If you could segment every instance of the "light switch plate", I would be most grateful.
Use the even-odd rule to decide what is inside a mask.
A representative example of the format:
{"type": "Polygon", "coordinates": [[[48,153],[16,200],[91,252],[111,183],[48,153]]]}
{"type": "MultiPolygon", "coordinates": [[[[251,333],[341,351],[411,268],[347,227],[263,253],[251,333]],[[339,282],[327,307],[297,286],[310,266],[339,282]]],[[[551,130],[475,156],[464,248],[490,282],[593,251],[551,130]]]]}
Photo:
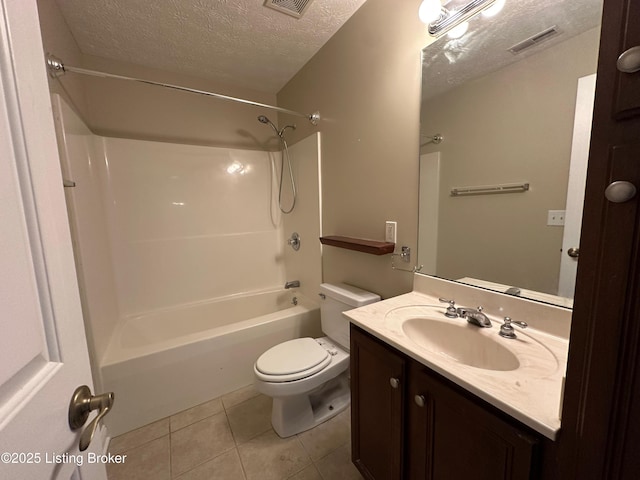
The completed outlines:
{"type": "Polygon", "coordinates": [[[397,222],[393,221],[386,221],[385,226],[385,240],[386,242],[397,243],[397,222]]]}

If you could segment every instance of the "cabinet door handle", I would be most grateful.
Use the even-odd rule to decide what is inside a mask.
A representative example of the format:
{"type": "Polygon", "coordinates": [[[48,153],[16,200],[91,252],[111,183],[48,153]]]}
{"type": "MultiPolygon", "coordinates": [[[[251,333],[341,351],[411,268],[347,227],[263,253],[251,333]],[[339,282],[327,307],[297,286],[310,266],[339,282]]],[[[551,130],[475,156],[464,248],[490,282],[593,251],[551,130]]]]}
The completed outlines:
{"type": "Polygon", "coordinates": [[[637,190],[634,184],[630,182],[626,181],[615,181],[609,184],[605,190],[605,196],[610,202],[617,203],[623,203],[630,200],[635,197],[637,190]]]}
{"type": "Polygon", "coordinates": [[[620,55],[617,61],[617,67],[620,72],[627,73],[634,73],[640,71],[640,46],[635,46],[627,50],[620,55]]]}
{"type": "Polygon", "coordinates": [[[400,380],[397,378],[392,377],[389,381],[392,388],[396,389],[398,388],[400,384],[400,380]]]}
{"type": "Polygon", "coordinates": [[[425,397],[422,395],[415,395],[414,398],[414,400],[417,406],[422,407],[426,406],[425,405],[425,397]]]}

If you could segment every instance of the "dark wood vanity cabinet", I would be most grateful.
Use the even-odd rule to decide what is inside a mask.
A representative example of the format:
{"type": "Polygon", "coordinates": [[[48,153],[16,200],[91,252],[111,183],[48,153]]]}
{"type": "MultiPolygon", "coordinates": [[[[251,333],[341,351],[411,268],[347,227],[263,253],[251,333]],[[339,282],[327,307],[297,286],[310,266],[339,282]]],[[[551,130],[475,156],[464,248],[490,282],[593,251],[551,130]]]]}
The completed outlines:
{"type": "Polygon", "coordinates": [[[403,479],[403,469],[404,411],[407,362],[403,357],[379,342],[371,340],[367,334],[352,326],[351,331],[351,350],[350,354],[351,368],[352,420],[352,460],[366,479],[403,479]]]}
{"type": "Polygon", "coordinates": [[[427,368],[411,360],[409,367],[406,408],[406,479],[466,479],[483,480],[508,479],[529,480],[532,474],[533,458],[538,439],[519,428],[499,418],[441,380],[427,368]]]}
{"type": "Polygon", "coordinates": [[[352,325],[351,330],[352,440],[352,460],[365,478],[379,480],[419,479],[442,480],[472,479],[477,480],[528,480],[540,477],[536,467],[536,454],[540,439],[526,427],[502,417],[469,394],[421,364],[409,358],[360,329],[352,325]]]}

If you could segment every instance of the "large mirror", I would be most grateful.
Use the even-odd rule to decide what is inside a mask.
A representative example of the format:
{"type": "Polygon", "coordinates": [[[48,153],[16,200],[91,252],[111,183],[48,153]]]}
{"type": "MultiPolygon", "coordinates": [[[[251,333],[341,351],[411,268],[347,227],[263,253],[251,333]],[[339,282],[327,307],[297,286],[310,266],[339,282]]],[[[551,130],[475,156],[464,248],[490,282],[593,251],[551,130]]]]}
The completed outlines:
{"type": "Polygon", "coordinates": [[[418,261],[423,273],[552,303],[571,308],[579,250],[579,239],[598,47],[602,0],[506,0],[504,8],[492,18],[480,16],[471,19],[467,32],[458,38],[443,36],[424,49],[421,116],[419,239],[418,261]]]}

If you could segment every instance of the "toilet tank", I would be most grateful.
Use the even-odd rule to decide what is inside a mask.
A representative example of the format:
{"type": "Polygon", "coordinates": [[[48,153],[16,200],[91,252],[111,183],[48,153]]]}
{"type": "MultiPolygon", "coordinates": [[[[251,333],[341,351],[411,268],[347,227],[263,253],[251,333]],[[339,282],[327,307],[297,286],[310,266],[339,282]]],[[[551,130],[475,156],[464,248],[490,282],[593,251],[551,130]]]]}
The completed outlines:
{"type": "Polygon", "coordinates": [[[341,312],[380,301],[380,296],[357,287],[341,283],[333,284],[324,283],[320,285],[321,297],[322,297],[321,306],[321,323],[324,334],[348,351],[350,347],[349,336],[349,320],[341,312]]]}

